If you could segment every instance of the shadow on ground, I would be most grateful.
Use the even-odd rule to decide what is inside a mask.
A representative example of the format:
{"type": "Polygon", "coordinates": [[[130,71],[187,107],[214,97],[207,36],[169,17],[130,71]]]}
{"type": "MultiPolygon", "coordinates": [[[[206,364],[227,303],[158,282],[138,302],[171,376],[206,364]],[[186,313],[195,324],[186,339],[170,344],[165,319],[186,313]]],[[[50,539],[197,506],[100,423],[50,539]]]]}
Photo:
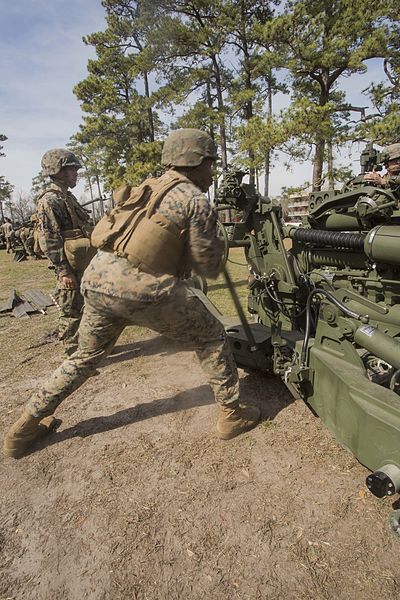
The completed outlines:
{"type": "MultiPolygon", "coordinates": [[[[32,451],[39,450],[45,447],[66,441],[75,437],[83,438],[109,431],[148,419],[189,409],[214,404],[213,393],[208,385],[202,385],[166,398],[158,399],[124,409],[110,415],[94,417],[80,422],[74,426],[53,434],[41,443],[38,443],[32,451]]],[[[253,373],[248,373],[241,381],[241,397],[244,403],[257,404],[261,410],[262,420],[272,421],[279,412],[294,401],[279,379],[253,373]],[[274,394],[274,390],[280,393],[274,394]]]]}
{"type": "Polygon", "coordinates": [[[116,345],[113,349],[111,354],[101,362],[101,366],[105,366],[110,364],[114,364],[132,359],[138,356],[143,357],[155,355],[166,356],[180,351],[183,348],[168,338],[157,335],[155,337],[148,339],[121,345],[116,345]]]}

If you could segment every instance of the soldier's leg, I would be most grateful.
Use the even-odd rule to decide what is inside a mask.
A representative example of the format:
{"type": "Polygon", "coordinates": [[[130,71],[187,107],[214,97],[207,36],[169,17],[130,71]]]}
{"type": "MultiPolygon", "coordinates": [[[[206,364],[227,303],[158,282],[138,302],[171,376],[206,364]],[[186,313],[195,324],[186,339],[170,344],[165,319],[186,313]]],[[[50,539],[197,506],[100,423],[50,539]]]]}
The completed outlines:
{"type": "Polygon", "coordinates": [[[96,368],[100,361],[110,353],[126,324],[123,319],[116,318],[110,313],[100,312],[88,302],[84,309],[79,331],[79,345],[78,350],[61,364],[31,397],[26,406],[28,412],[34,416],[46,416],[52,414],[61,402],[84,383],[88,378],[96,372],[96,368]]]}
{"type": "Polygon", "coordinates": [[[133,304],[124,307],[124,314],[136,324],[148,327],[181,343],[185,346],[195,350],[201,365],[206,374],[220,408],[220,413],[217,424],[217,435],[223,439],[230,439],[254,427],[260,418],[260,412],[258,408],[253,406],[244,406],[239,403],[239,385],[237,369],[223,325],[215,315],[210,312],[195,293],[184,285],[184,283],[176,286],[168,298],[158,303],[136,310],[133,304]]]}
{"type": "Polygon", "coordinates": [[[82,317],[78,351],[62,363],[31,397],[27,403],[21,416],[5,435],[3,450],[6,455],[15,458],[22,456],[27,449],[50,430],[53,424],[49,419],[59,404],[74,391],[80,387],[95,371],[97,365],[112,349],[126,323],[123,319],[114,318],[112,314],[100,312],[87,303],[82,317]]]}
{"type": "Polygon", "coordinates": [[[74,353],[78,347],[78,331],[84,304],[84,299],[79,289],[75,290],[57,288],[55,297],[60,310],[58,328],[58,336],[63,345],[65,354],[68,356],[74,353]]]}
{"type": "Polygon", "coordinates": [[[215,395],[216,401],[221,404],[237,401],[239,397],[238,373],[223,325],[203,304],[190,288],[183,284],[178,284],[167,298],[157,303],[147,303],[131,302],[124,300],[116,300],[114,304],[114,310],[116,314],[123,315],[134,324],[152,329],[180,343],[186,347],[195,350],[215,395]]]}

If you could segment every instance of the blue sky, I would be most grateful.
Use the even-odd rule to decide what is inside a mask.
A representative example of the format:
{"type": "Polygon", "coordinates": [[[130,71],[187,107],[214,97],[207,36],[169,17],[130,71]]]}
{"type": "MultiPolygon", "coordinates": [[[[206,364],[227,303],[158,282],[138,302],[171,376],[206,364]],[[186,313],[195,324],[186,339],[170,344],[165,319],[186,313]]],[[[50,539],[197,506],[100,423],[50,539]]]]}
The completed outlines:
{"type": "MultiPolygon", "coordinates": [[[[0,158],[0,173],[15,186],[17,191],[29,191],[32,178],[40,171],[40,160],[45,151],[53,147],[64,147],[72,134],[78,130],[82,115],[78,102],[72,92],[74,85],[86,77],[87,60],[94,55],[93,49],[82,42],[82,36],[104,29],[104,11],[99,0],[0,0],[0,58],[1,72],[0,105],[0,133],[4,133],[9,138],[4,144],[5,158],[0,158]]],[[[271,174],[271,195],[278,194],[282,186],[298,185],[311,178],[311,167],[309,163],[294,166],[290,173],[278,162],[271,174]]],[[[350,101],[360,106],[368,106],[368,99],[359,93],[372,80],[382,80],[382,72],[378,61],[371,61],[367,75],[348,78],[343,83],[350,101]]],[[[352,161],[357,172],[358,150],[356,146],[350,158],[345,152],[340,162],[352,161]]],[[[79,187],[77,191],[78,198],[83,191],[79,187]]]]}
{"type": "Polygon", "coordinates": [[[0,107],[0,133],[7,135],[8,139],[4,144],[5,158],[0,158],[0,173],[19,189],[29,190],[32,178],[39,172],[41,157],[48,148],[65,146],[71,135],[77,131],[82,115],[78,102],[72,92],[73,86],[85,77],[87,61],[95,53],[82,42],[82,36],[105,28],[104,11],[99,0],[0,0],[0,56],[1,72],[0,107]]]}

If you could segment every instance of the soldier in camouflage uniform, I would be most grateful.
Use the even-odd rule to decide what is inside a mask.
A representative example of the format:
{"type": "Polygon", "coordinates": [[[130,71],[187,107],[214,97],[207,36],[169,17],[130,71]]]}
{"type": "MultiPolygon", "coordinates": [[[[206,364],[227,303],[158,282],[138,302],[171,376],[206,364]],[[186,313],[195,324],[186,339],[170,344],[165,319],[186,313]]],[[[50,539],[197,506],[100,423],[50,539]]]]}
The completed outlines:
{"type": "Polygon", "coordinates": [[[33,230],[29,227],[29,223],[24,223],[20,230],[20,234],[19,235],[21,243],[24,249],[27,256],[31,258],[34,256],[33,249],[33,230]]]}
{"type": "Polygon", "coordinates": [[[387,169],[387,174],[382,177],[379,173],[374,171],[366,173],[364,176],[364,180],[382,187],[390,189],[400,201],[400,143],[396,143],[388,146],[384,149],[385,161],[385,166],[387,169]]]}
{"type": "Polygon", "coordinates": [[[63,342],[64,350],[66,355],[72,354],[77,348],[77,334],[83,307],[83,298],[79,288],[82,275],[86,264],[80,265],[75,263],[65,249],[67,243],[71,244],[73,239],[89,240],[91,229],[88,214],[79,204],[77,199],[67,190],[76,186],[78,170],[82,167],[79,161],[72,152],[64,149],[52,149],[45,153],[41,162],[43,174],[50,177],[52,182],[38,198],[37,207],[37,224],[39,245],[46,256],[54,267],[57,280],[55,297],[60,310],[59,325],[59,339],[63,342]]]}
{"type": "MultiPolygon", "coordinates": [[[[22,415],[7,433],[4,443],[4,454],[19,458],[32,443],[47,432],[55,424],[52,415],[59,404],[93,374],[100,360],[110,352],[125,326],[136,325],[150,328],[195,350],[212,388],[220,410],[217,425],[217,435],[223,439],[229,439],[255,426],[261,414],[256,407],[239,405],[238,374],[224,329],[220,321],[209,311],[196,294],[177,274],[176,265],[189,266],[201,276],[216,277],[222,266],[223,244],[217,237],[216,216],[203,192],[207,191],[213,180],[212,170],[216,155],[215,145],[207,133],[194,129],[184,129],[172,132],[163,145],[162,163],[170,169],[158,180],[147,180],[149,187],[167,184],[168,190],[161,198],[154,214],[154,236],[146,243],[146,237],[136,243],[135,253],[139,260],[129,259],[114,252],[111,246],[100,249],[86,271],[82,280],[82,288],[85,298],[85,307],[79,331],[79,347],[77,352],[66,360],[61,365],[29,400],[22,415]],[[178,233],[175,241],[170,237],[168,244],[163,246],[162,236],[166,233],[157,229],[157,222],[173,225],[178,233]],[[179,255],[175,265],[173,258],[165,259],[178,238],[179,255]],[[163,272],[158,266],[163,263],[163,272]]],[[[136,234],[140,237],[138,225],[132,236],[134,247],[136,234]]]]}
{"type": "Polygon", "coordinates": [[[10,253],[14,246],[15,236],[14,230],[12,225],[10,219],[4,216],[4,220],[1,226],[6,242],[6,247],[7,253],[10,253]]]}
{"type": "MultiPolygon", "coordinates": [[[[34,257],[37,259],[44,258],[44,255],[39,242],[38,218],[36,213],[33,213],[30,218],[32,233],[32,245],[34,257]]],[[[51,265],[52,269],[53,267],[52,263],[51,265]]]]}

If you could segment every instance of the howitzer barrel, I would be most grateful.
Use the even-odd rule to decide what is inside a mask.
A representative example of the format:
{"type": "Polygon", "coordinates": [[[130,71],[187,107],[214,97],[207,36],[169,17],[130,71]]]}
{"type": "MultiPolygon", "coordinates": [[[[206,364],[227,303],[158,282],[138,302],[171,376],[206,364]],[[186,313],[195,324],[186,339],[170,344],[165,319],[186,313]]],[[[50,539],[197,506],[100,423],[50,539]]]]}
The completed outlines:
{"type": "Polygon", "coordinates": [[[322,266],[329,267],[333,267],[341,269],[348,268],[361,270],[366,268],[368,260],[364,253],[358,252],[350,252],[345,249],[321,248],[313,248],[308,250],[306,254],[308,263],[316,267],[322,266]]]}
{"type": "Polygon", "coordinates": [[[367,235],[364,244],[364,250],[368,257],[379,262],[386,262],[391,264],[400,265],[400,227],[397,225],[383,225],[373,228],[367,235]]]}
{"type": "Polygon", "coordinates": [[[347,233],[301,228],[294,228],[289,231],[289,237],[298,241],[329,245],[335,248],[341,248],[357,250],[363,250],[365,237],[363,234],[357,233],[347,233]]]}

